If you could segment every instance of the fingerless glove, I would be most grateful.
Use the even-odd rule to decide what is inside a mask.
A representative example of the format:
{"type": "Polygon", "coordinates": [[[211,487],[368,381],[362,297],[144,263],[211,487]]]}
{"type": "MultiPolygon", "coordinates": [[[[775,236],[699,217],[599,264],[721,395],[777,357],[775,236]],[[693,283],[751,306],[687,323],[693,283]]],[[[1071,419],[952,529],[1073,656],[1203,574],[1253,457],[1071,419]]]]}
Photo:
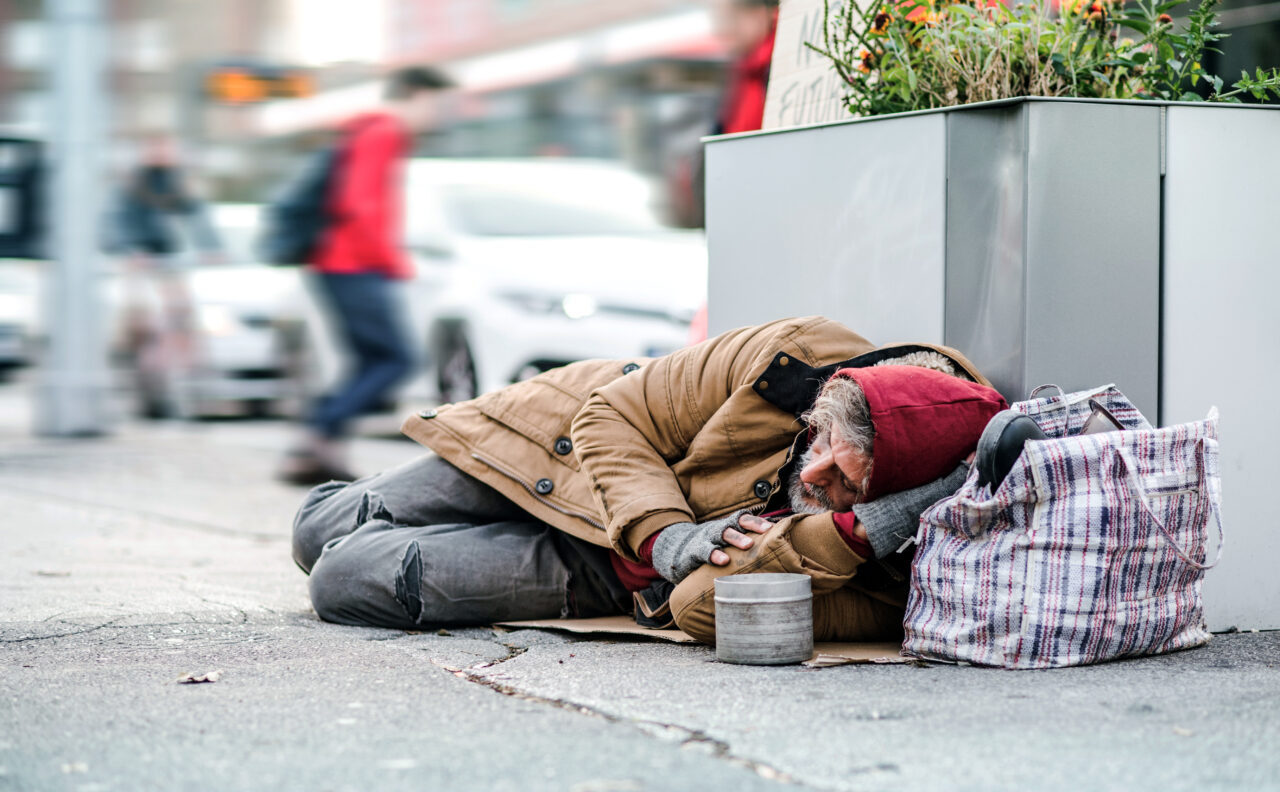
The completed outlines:
{"type": "Polygon", "coordinates": [[[863,526],[876,558],[883,558],[894,553],[908,540],[916,536],[921,513],[937,502],[953,494],[962,486],[968,475],[969,466],[962,463],[951,473],[934,481],[909,490],[884,496],[874,501],[854,505],[852,510],[863,526]]]}
{"type": "Polygon", "coordinates": [[[662,530],[653,546],[652,565],[670,583],[677,584],[699,567],[709,562],[713,550],[727,546],[723,536],[725,529],[738,527],[738,519],[745,509],[727,516],[696,524],[687,522],[673,524],[662,530]]]}

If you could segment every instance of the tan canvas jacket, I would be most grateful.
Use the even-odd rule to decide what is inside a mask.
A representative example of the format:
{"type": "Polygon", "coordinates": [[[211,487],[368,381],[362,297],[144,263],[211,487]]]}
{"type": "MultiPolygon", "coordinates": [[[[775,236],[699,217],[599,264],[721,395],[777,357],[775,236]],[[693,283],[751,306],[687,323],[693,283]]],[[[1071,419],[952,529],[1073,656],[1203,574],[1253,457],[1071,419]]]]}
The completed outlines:
{"type": "MultiPolygon", "coordinates": [[[[463,470],[498,490],[532,515],[558,529],[632,558],[648,536],[677,521],[697,522],[743,509],[762,510],[781,488],[780,475],[802,426],[798,419],[826,374],[808,372],[878,351],[872,343],[838,323],[822,317],[804,317],[738,329],[658,359],[578,362],[470,401],[420,412],[405,421],[403,432],[463,470]]],[[[788,545],[783,555],[791,556],[791,534],[799,523],[811,556],[842,561],[827,584],[835,588],[849,579],[860,561],[842,542],[829,515],[791,518],[766,537],[767,543],[788,545]]],[[[964,357],[945,347],[910,345],[941,351],[976,381],[988,384],[964,357]]],[[[815,578],[815,594],[824,586],[815,578]]]]}

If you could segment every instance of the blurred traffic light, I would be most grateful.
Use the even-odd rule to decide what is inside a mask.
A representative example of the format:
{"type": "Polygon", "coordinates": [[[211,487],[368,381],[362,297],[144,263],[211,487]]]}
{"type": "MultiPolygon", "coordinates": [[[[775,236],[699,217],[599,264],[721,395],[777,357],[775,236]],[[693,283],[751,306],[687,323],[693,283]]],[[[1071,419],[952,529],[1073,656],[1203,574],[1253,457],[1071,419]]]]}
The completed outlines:
{"type": "Polygon", "coordinates": [[[205,82],[206,96],[213,101],[228,104],[252,104],[272,99],[308,97],[315,92],[312,76],[302,71],[275,67],[234,65],[214,67],[207,75],[205,82]]]}

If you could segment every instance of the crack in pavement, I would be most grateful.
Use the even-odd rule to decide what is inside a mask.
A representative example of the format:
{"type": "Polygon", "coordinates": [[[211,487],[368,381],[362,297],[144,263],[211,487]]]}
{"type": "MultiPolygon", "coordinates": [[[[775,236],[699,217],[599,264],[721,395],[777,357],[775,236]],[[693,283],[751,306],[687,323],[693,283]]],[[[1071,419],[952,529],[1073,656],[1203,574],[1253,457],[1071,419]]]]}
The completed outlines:
{"type": "MultiPolygon", "coordinates": [[[[193,614],[187,613],[188,621],[136,622],[120,624],[124,620],[131,617],[127,613],[100,624],[87,625],[82,629],[44,635],[25,635],[18,638],[0,638],[0,644],[14,644],[57,639],[78,636],[103,630],[127,631],[132,630],[153,630],[162,628],[185,627],[241,627],[249,623],[246,613],[240,612],[244,618],[239,621],[233,620],[203,621],[197,618],[193,614]]],[[[31,624],[41,624],[49,622],[46,618],[31,624]]]]}
{"type": "Polygon", "coordinates": [[[0,638],[0,643],[9,644],[13,644],[55,639],[60,638],[87,634],[113,626],[124,618],[123,616],[104,623],[87,627],[84,629],[63,633],[48,635],[29,635],[14,639],[0,638]]]}
{"type": "MultiPolygon", "coordinates": [[[[187,621],[148,622],[119,624],[134,614],[123,614],[107,621],[67,632],[37,635],[25,635],[18,638],[0,638],[0,644],[14,644],[78,636],[109,628],[125,630],[130,629],[153,629],[165,627],[180,627],[193,625],[222,626],[242,626],[250,623],[250,613],[241,607],[230,603],[217,601],[201,595],[185,586],[180,586],[178,590],[204,603],[232,611],[235,616],[226,620],[203,621],[190,611],[180,611],[179,614],[186,616],[187,621]]],[[[63,610],[31,623],[46,624],[71,611],[63,610]]],[[[272,615],[278,617],[277,611],[267,608],[262,608],[272,615]]]]}
{"type": "Polygon", "coordinates": [[[621,716],[590,706],[562,699],[543,696],[525,691],[480,672],[507,662],[527,652],[530,648],[494,641],[508,650],[507,657],[463,667],[453,667],[432,657],[431,662],[462,680],[483,686],[502,695],[546,705],[605,720],[606,722],[632,726],[644,734],[661,740],[664,733],[679,735],[679,747],[697,746],[709,749],[710,756],[748,769],[763,778],[794,786],[820,790],[833,789],[804,782],[766,763],[733,754],[729,744],[702,731],[679,725],[646,719],[621,716]]]}
{"type": "MultiPolygon", "coordinates": [[[[216,601],[202,595],[193,590],[183,582],[179,586],[179,590],[207,604],[231,609],[239,614],[241,624],[247,624],[249,621],[249,613],[239,606],[229,603],[216,601]]],[[[187,615],[194,621],[196,620],[189,612],[187,615]]]]}

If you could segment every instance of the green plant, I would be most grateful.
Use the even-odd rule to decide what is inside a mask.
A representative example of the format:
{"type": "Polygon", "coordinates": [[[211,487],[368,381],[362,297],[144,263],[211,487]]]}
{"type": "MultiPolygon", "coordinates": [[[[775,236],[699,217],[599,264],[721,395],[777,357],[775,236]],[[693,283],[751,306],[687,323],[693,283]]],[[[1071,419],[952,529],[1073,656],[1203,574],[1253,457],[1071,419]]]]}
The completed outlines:
{"type": "Polygon", "coordinates": [[[1023,96],[1041,96],[1198,101],[1204,98],[1195,89],[1205,82],[1209,101],[1237,102],[1246,93],[1264,101],[1271,93],[1280,99],[1280,69],[1245,74],[1225,91],[1223,79],[1204,70],[1201,57],[1226,35],[1216,32],[1218,0],[1204,0],[1178,25],[1169,14],[1187,0],[1158,3],[1154,0],[1063,0],[1057,13],[1033,2],[1004,5],[996,0],[874,0],[861,9],[851,0],[833,6],[824,0],[824,46],[807,45],[829,59],[847,85],[845,104],[854,115],[878,115],[1023,96]]]}

